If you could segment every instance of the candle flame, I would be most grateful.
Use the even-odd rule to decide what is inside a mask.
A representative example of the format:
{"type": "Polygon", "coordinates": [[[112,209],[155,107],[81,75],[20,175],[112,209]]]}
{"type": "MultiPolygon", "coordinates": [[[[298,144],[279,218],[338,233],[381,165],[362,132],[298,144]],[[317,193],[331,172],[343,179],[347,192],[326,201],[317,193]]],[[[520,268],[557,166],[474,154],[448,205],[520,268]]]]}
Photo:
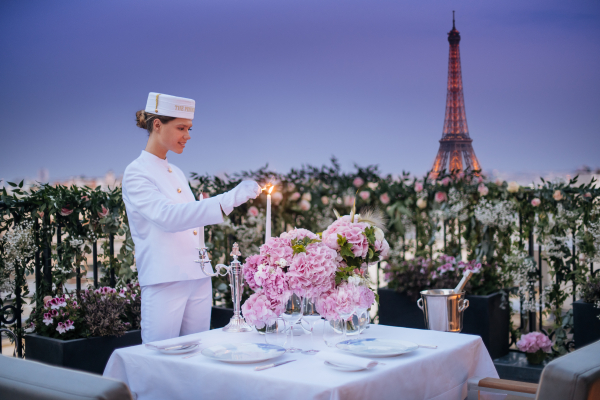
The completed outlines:
{"type": "Polygon", "coordinates": [[[270,183],[261,189],[261,191],[267,191],[268,194],[271,194],[275,186],[270,183]]]}

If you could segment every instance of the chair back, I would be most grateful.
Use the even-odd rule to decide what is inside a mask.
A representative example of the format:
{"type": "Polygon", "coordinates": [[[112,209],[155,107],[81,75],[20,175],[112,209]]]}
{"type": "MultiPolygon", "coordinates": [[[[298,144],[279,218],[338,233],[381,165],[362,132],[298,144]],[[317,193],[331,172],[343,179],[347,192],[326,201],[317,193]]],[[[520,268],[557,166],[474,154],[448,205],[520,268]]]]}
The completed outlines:
{"type": "Polygon", "coordinates": [[[571,353],[560,357],[551,362],[544,368],[540,381],[536,399],[541,400],[595,400],[600,399],[600,341],[597,341],[571,353]]]}

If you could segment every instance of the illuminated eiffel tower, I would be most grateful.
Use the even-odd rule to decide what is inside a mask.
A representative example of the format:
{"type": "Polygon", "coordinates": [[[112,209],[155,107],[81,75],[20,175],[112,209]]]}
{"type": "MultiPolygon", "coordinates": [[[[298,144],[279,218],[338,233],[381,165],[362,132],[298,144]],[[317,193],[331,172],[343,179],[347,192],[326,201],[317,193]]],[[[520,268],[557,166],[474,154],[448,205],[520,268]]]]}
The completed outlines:
{"type": "Polygon", "coordinates": [[[431,177],[435,178],[444,170],[451,172],[470,171],[478,173],[481,168],[472,146],[472,140],[469,135],[466,117],[464,100],[459,46],[460,38],[459,31],[455,29],[454,10],[453,13],[453,28],[448,34],[448,40],[450,44],[447,96],[445,119],[443,133],[439,150],[432,167],[431,177]]]}

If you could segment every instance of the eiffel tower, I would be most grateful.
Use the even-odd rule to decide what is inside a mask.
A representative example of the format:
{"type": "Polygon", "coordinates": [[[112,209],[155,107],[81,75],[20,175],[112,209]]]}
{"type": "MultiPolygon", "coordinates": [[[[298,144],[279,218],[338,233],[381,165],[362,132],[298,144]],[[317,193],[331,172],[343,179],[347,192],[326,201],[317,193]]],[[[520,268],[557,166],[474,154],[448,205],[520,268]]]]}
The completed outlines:
{"type": "Polygon", "coordinates": [[[448,40],[450,45],[447,95],[445,119],[442,137],[439,150],[434,162],[430,176],[436,179],[442,171],[453,172],[469,171],[478,173],[481,168],[472,146],[472,140],[469,135],[466,117],[463,91],[459,44],[460,40],[460,33],[455,27],[454,10],[453,13],[453,28],[448,34],[448,40]]]}

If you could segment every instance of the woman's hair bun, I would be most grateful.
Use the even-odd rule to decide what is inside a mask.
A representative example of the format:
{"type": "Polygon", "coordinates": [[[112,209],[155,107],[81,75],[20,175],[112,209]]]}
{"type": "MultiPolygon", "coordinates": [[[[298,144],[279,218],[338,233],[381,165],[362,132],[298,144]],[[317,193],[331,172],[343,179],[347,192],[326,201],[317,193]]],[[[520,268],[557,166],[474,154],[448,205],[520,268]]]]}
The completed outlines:
{"type": "Polygon", "coordinates": [[[141,128],[143,129],[147,129],[147,115],[145,110],[141,110],[136,112],[136,125],[141,128]]]}

